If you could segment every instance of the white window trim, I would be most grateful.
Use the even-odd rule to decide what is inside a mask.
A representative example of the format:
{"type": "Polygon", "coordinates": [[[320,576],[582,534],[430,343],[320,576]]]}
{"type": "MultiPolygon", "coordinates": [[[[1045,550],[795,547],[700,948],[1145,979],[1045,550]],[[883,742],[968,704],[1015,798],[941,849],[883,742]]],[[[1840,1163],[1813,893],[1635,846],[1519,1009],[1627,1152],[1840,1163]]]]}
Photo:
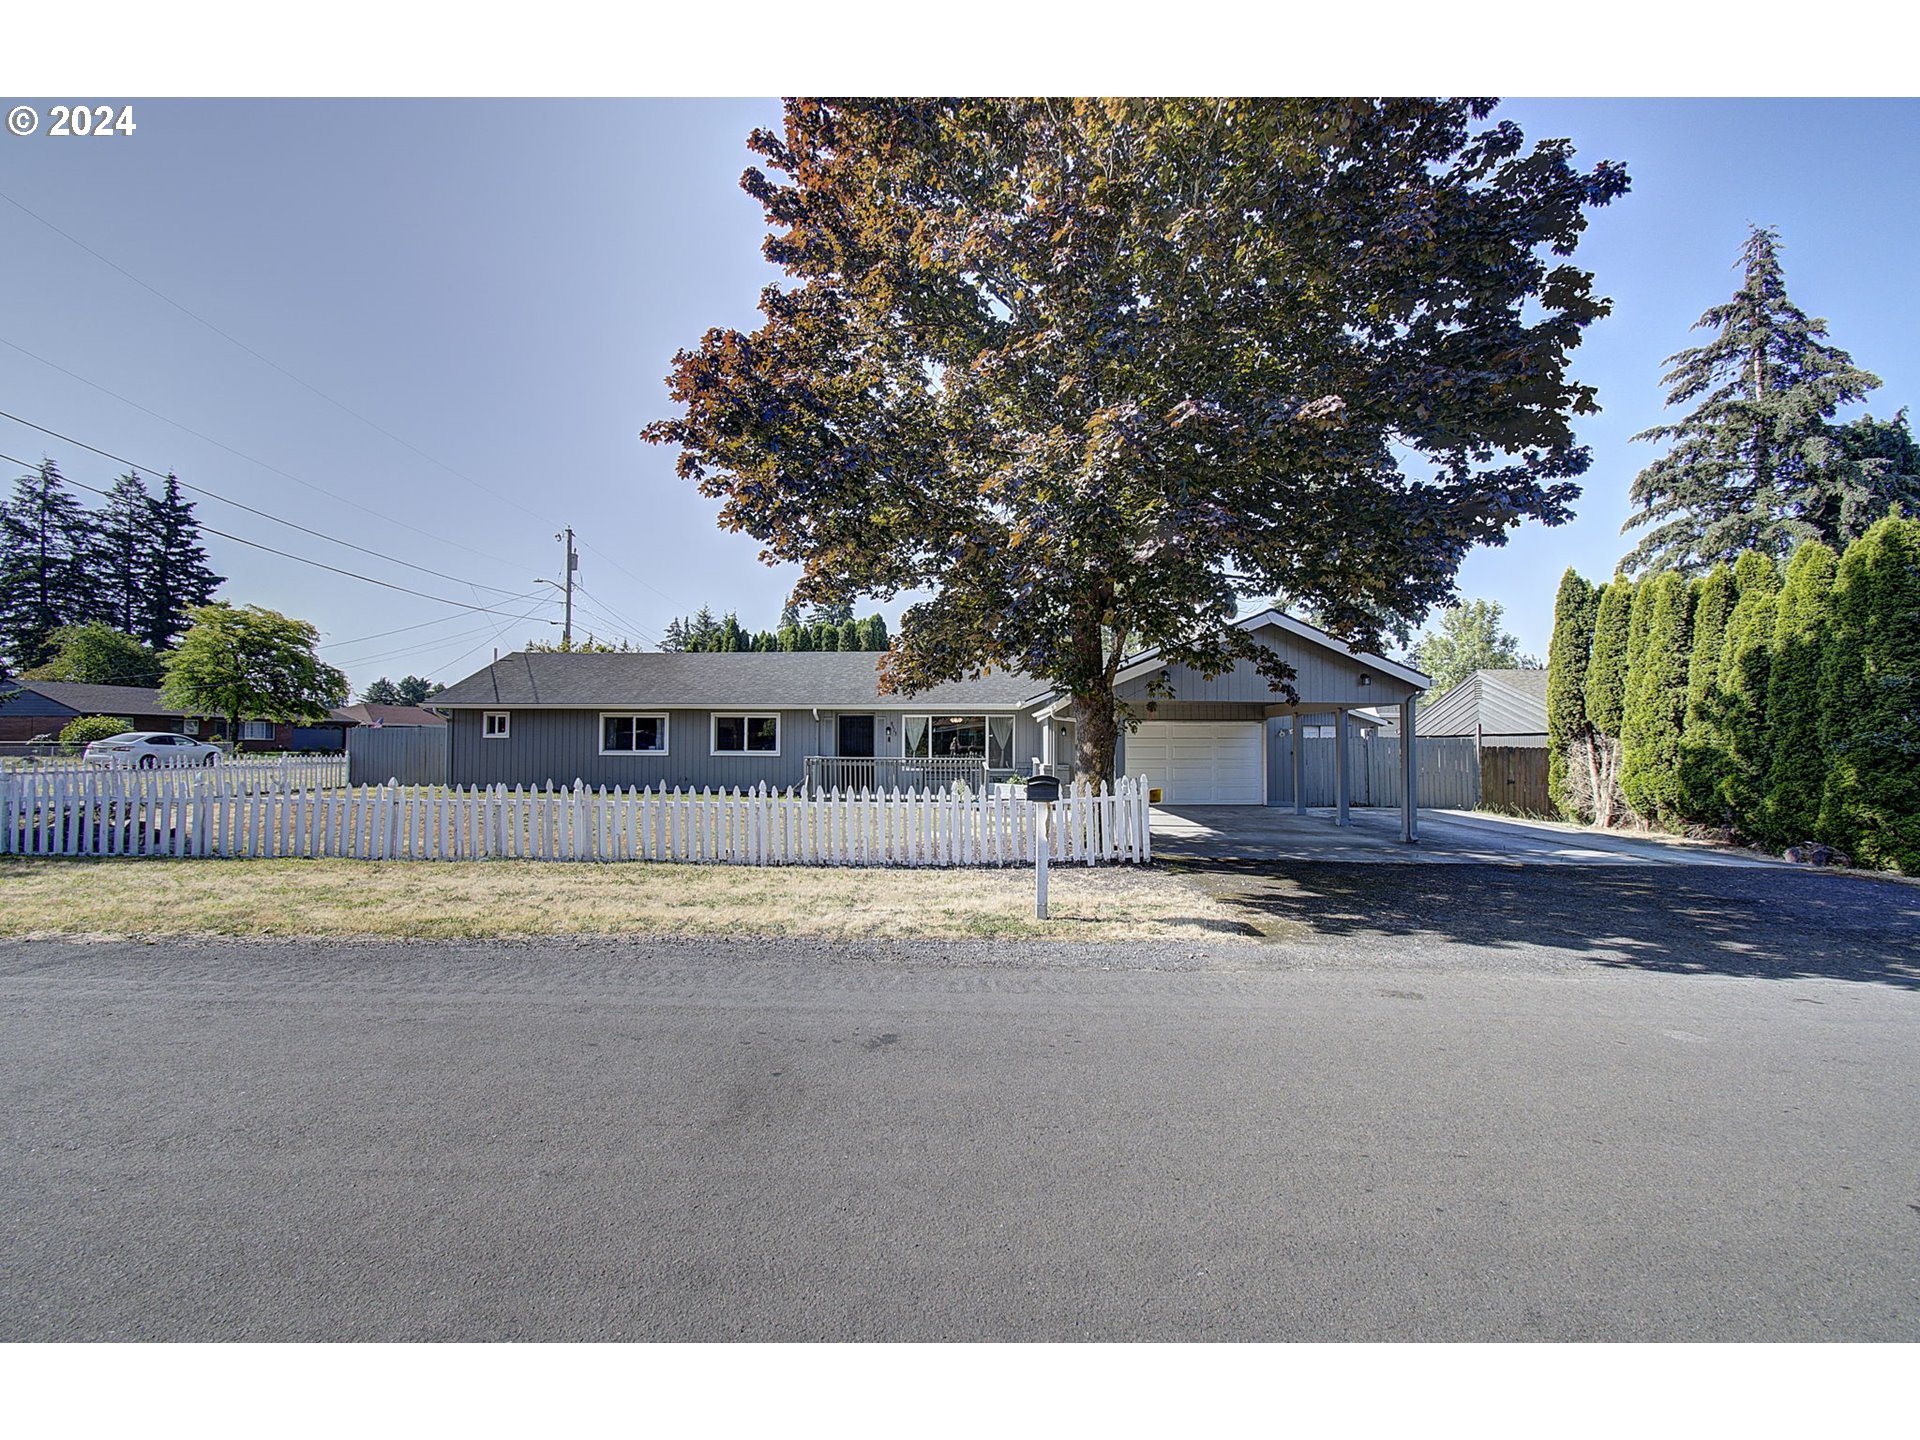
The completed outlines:
{"type": "Polygon", "coordinates": [[[484,739],[503,739],[510,738],[510,711],[483,711],[482,731],[484,739]],[[497,717],[502,721],[502,727],[496,731],[490,728],[491,721],[497,717]]]}
{"type": "Polygon", "coordinates": [[[598,753],[606,757],[633,758],[644,758],[668,755],[670,748],[670,716],[665,712],[637,712],[623,711],[599,712],[596,720],[598,753]],[[651,719],[659,722],[662,745],[656,749],[620,749],[610,750],[604,747],[605,735],[605,721],[609,718],[638,719],[651,719]]]}
{"type": "Polygon", "coordinates": [[[730,758],[774,758],[781,756],[784,737],[780,714],[776,712],[742,712],[729,710],[710,712],[709,719],[710,756],[730,758]],[[774,721],[775,747],[771,750],[744,749],[736,750],[722,750],[717,747],[717,721],[723,717],[736,717],[745,721],[768,719],[774,721]]]}
{"type": "Polygon", "coordinates": [[[271,741],[275,737],[276,729],[273,722],[260,720],[242,720],[240,728],[240,741],[271,741]],[[265,727],[265,734],[255,733],[255,727],[265,727]]]}
{"type": "MultiPolygon", "coordinates": [[[[977,758],[990,768],[1004,769],[1018,767],[1013,755],[1018,743],[1018,718],[1016,712],[1003,710],[937,712],[938,718],[982,719],[985,735],[985,753],[977,758]],[[992,767],[992,720],[1006,718],[1014,719],[1014,730],[1007,743],[1007,766],[992,767]]],[[[902,759],[947,757],[931,757],[932,726],[936,714],[912,711],[902,715],[902,759]],[[929,748],[929,756],[910,756],[906,750],[905,722],[910,719],[924,719],[927,723],[926,737],[929,748]]]]}

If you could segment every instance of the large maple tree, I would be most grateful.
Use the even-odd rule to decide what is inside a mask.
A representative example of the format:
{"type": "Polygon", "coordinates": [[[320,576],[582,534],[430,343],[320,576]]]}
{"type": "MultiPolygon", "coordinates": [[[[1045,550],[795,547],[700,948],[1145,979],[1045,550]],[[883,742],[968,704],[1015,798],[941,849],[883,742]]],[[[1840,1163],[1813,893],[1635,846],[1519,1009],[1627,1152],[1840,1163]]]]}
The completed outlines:
{"type": "Polygon", "coordinates": [[[743,186],[766,210],[765,254],[786,276],[763,292],[758,330],[713,329],[677,359],[669,384],[678,413],[646,428],[647,439],[679,446],[679,471],[722,502],[721,523],[759,538],[766,560],[802,566],[798,597],[826,604],[916,592],[883,665],[884,683],[908,692],[991,667],[1019,667],[1073,696],[1083,775],[1111,777],[1121,711],[1113,687],[1122,657],[1149,645],[1208,674],[1249,658],[1287,695],[1288,669],[1231,625],[1245,597],[1287,593],[1351,640],[1374,644],[1447,600],[1465,553],[1527,519],[1564,520],[1589,456],[1573,437],[1570,417],[1595,409],[1593,391],[1568,375],[1568,353],[1608,305],[1570,256],[1589,214],[1628,188],[1620,165],[1579,169],[1566,139],[1531,144],[1483,100],[947,100],[788,101],[782,132],[755,131],[743,186]]]}

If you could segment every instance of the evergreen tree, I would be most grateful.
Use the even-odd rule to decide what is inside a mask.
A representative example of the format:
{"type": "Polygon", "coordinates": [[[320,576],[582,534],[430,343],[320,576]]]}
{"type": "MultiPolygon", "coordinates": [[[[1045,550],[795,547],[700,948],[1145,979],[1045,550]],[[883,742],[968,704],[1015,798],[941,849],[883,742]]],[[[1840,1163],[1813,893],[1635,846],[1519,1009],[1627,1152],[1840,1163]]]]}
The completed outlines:
{"type": "MultiPolygon", "coordinates": [[[[1644,581],[1635,584],[1629,608],[1625,663],[1626,667],[1626,685],[1630,687],[1632,674],[1644,651],[1649,629],[1652,599],[1650,584],[1644,581]]],[[[1623,695],[1623,734],[1624,730],[1624,699],[1623,695]]]]}
{"type": "Polygon", "coordinates": [[[18,478],[12,500],[0,514],[0,661],[15,671],[27,670],[52,660],[55,649],[54,632],[65,625],[82,624],[98,615],[97,590],[89,571],[95,548],[95,532],[91,517],[70,494],[55,462],[46,459],[34,473],[18,478]]]}
{"type": "Polygon", "coordinates": [[[407,675],[397,683],[396,692],[399,697],[398,703],[411,706],[418,706],[423,704],[432,696],[444,688],[425,677],[414,675],[407,675]]]}
{"type": "Polygon", "coordinates": [[[1627,673],[1627,652],[1632,604],[1636,586],[1631,580],[1617,579],[1598,591],[1594,635],[1586,682],[1587,716],[1598,733],[1617,739],[1620,735],[1627,673]]]}
{"type": "Polygon", "coordinates": [[[1567,819],[1583,819],[1567,788],[1569,756],[1574,747],[1592,735],[1587,715],[1586,683],[1598,606],[1596,589],[1570,568],[1563,575],[1556,597],[1554,630],[1549,644],[1546,711],[1549,745],[1549,792],[1556,809],[1567,819]]]}
{"type": "Polygon", "coordinates": [[[796,624],[788,624],[783,621],[778,633],[779,649],[784,652],[793,652],[808,648],[801,643],[804,637],[804,631],[796,624]]]}
{"type": "Polygon", "coordinates": [[[1777,567],[1766,557],[1752,550],[1740,556],[1733,569],[1736,599],[1727,623],[1718,678],[1720,770],[1718,808],[1720,821],[1746,831],[1753,825],[1764,796],[1770,757],[1766,701],[1778,584],[1777,567]]]}
{"type": "Polygon", "coordinates": [[[1630,496],[1641,509],[1623,529],[1652,526],[1623,564],[1626,568],[1698,572],[1753,548],[1781,563],[1806,538],[1834,541],[1842,515],[1859,509],[1861,477],[1831,419],[1839,407],[1859,400],[1881,383],[1826,340],[1825,321],[1809,318],[1787,297],[1775,230],[1755,227],[1743,248],[1744,282],[1731,301],[1708,310],[1693,328],[1715,332],[1707,344],[1672,355],[1664,380],[1669,408],[1699,401],[1683,419],[1646,430],[1635,439],[1672,442],[1669,452],[1635,477],[1630,496]]]}
{"type": "Polygon", "coordinates": [[[1880,519],[1892,514],[1920,514],[1920,448],[1909,427],[1905,408],[1884,422],[1867,415],[1837,429],[1824,473],[1830,478],[1822,493],[1810,501],[1804,518],[1821,541],[1839,553],[1880,519]]]}
{"type": "Polygon", "coordinates": [[[1770,729],[1769,762],[1764,798],[1755,826],[1762,837],[1783,846],[1815,838],[1828,759],[1822,740],[1822,661],[1828,645],[1833,594],[1839,559],[1826,545],[1813,541],[1793,553],[1778,600],[1771,649],[1766,706],[1770,729]]]}
{"type": "Polygon", "coordinates": [[[211,572],[192,503],[185,501],[177,477],[168,474],[160,496],[152,501],[150,543],[137,635],[157,652],[170,649],[189,624],[189,611],[207,605],[225,578],[211,572]]]}
{"type": "Polygon", "coordinates": [[[861,648],[868,651],[886,651],[889,647],[889,633],[884,617],[876,612],[868,617],[863,623],[864,631],[861,648]]]}
{"type": "Polygon", "coordinates": [[[1719,679],[1727,625],[1737,595],[1732,569],[1720,564],[1706,577],[1694,581],[1694,614],[1685,719],[1679,754],[1679,785],[1682,812],[1690,819],[1712,821],[1719,819],[1720,780],[1723,770],[1724,749],[1719,722],[1719,679]]]}
{"type": "Polygon", "coordinates": [[[864,649],[861,624],[850,616],[838,625],[838,649],[845,651],[857,651],[864,649]]]}
{"type": "Polygon", "coordinates": [[[372,705],[396,705],[401,703],[398,688],[393,681],[383,676],[365,687],[360,698],[362,703],[372,705]]]}
{"type": "Polygon", "coordinates": [[[1920,521],[1891,517],[1873,526],[1841,559],[1832,598],[1831,637],[1823,667],[1822,734],[1829,757],[1819,826],[1824,835],[1865,863],[1920,874],[1920,521]]]}
{"type": "Polygon", "coordinates": [[[1645,588],[1645,640],[1629,669],[1623,723],[1621,784],[1629,804],[1646,822],[1672,828],[1681,817],[1679,774],[1680,743],[1686,712],[1689,649],[1690,593],[1685,579],[1671,570],[1655,576],[1645,588]]]}
{"type": "Polygon", "coordinates": [[[96,516],[97,532],[93,569],[98,587],[97,598],[100,614],[114,629],[134,636],[142,627],[154,539],[154,504],[141,478],[132,471],[116,479],[96,516]]]}
{"type": "Polygon", "coordinates": [[[851,603],[846,601],[834,601],[815,604],[810,611],[809,621],[816,626],[830,625],[836,627],[853,618],[851,603]]]}
{"type": "Polygon", "coordinates": [[[741,626],[735,613],[729,611],[723,618],[716,637],[714,648],[722,653],[738,653],[748,649],[748,637],[741,626]]]}
{"type": "Polygon", "coordinates": [[[790,596],[781,610],[777,628],[780,630],[797,629],[802,625],[798,604],[790,596]]]}
{"type": "Polygon", "coordinates": [[[820,622],[810,627],[813,641],[812,649],[823,651],[837,651],[839,647],[839,631],[836,625],[820,622]]]}
{"type": "Polygon", "coordinates": [[[662,652],[673,653],[683,652],[688,649],[688,625],[682,618],[674,617],[669,620],[663,632],[659,647],[662,652]]]}

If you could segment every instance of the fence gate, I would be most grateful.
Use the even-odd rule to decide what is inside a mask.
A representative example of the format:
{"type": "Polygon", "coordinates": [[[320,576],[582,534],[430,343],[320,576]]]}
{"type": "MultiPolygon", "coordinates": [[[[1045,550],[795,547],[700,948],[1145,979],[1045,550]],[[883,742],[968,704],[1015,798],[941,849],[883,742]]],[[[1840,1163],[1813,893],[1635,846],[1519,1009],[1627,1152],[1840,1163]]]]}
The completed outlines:
{"type": "Polygon", "coordinates": [[[406,785],[444,785],[449,782],[449,726],[357,726],[348,730],[348,783],[352,785],[382,784],[392,779],[406,785]]]}
{"type": "Polygon", "coordinates": [[[1481,808],[1522,816],[1552,816],[1555,812],[1548,789],[1549,751],[1544,747],[1484,746],[1480,753],[1481,808]]]}

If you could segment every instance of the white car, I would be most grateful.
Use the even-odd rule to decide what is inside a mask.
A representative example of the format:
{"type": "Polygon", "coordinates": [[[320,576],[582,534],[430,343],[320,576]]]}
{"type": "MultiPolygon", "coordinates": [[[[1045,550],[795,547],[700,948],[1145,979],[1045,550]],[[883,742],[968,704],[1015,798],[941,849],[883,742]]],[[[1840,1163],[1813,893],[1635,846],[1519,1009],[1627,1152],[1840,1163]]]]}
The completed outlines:
{"type": "Polygon", "coordinates": [[[187,736],[161,732],[128,732],[90,743],[83,752],[86,763],[107,768],[177,768],[187,766],[211,766],[219,763],[223,752],[216,746],[187,736]]]}

